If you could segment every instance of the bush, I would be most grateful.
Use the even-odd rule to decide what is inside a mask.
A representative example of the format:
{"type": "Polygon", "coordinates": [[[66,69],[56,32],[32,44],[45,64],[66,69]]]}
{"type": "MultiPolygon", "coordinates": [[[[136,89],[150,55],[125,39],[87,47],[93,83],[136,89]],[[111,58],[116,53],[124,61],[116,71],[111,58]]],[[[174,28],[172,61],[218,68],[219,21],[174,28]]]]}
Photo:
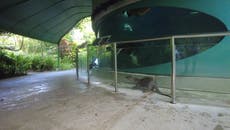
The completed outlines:
{"type": "Polygon", "coordinates": [[[5,53],[0,51],[0,74],[1,78],[7,77],[11,75],[14,75],[15,71],[15,63],[14,59],[6,55],[8,54],[5,53]]]}
{"type": "Polygon", "coordinates": [[[0,78],[5,78],[15,76],[21,75],[25,75],[30,68],[31,63],[29,59],[26,56],[22,55],[16,55],[12,53],[6,54],[8,53],[0,52],[0,76],[1,74],[0,78]]]}
{"type": "MultiPolygon", "coordinates": [[[[4,78],[27,74],[28,70],[37,71],[41,72],[42,71],[48,71],[55,70],[56,66],[57,66],[56,62],[57,58],[53,56],[47,56],[43,57],[38,55],[27,56],[23,55],[16,55],[13,53],[8,53],[0,51],[0,78],[4,78]]],[[[61,70],[65,70],[74,68],[74,65],[70,57],[65,57],[64,58],[60,60],[60,68],[61,70]]]]}
{"type": "MultiPolygon", "coordinates": [[[[30,68],[34,71],[50,71],[55,69],[58,65],[57,64],[57,60],[56,62],[57,58],[56,57],[48,56],[44,57],[36,55],[34,56],[32,56],[31,59],[32,63],[31,67],[33,68],[30,68]]],[[[69,57],[66,56],[61,59],[60,60],[60,64],[59,69],[61,70],[65,70],[74,68],[74,65],[72,61],[69,57]]]]}
{"type": "Polygon", "coordinates": [[[39,71],[41,67],[41,63],[42,59],[40,56],[33,56],[31,57],[30,57],[32,64],[31,65],[31,69],[34,71],[39,71]]]}
{"type": "MultiPolygon", "coordinates": [[[[74,68],[74,65],[72,61],[69,57],[63,57],[60,62],[60,68],[58,69],[62,70],[66,70],[74,68]]],[[[56,66],[58,66],[57,63],[56,66]]]]}
{"type": "Polygon", "coordinates": [[[31,58],[32,64],[31,69],[34,71],[49,71],[54,69],[55,67],[55,61],[54,57],[48,56],[43,57],[41,56],[32,56],[31,58]]]}
{"type": "Polygon", "coordinates": [[[27,56],[21,55],[13,55],[12,58],[14,56],[15,64],[15,69],[16,67],[15,72],[15,73],[20,75],[23,74],[27,74],[28,71],[31,67],[31,62],[29,58],[27,56]]]}
{"type": "Polygon", "coordinates": [[[55,66],[55,62],[54,57],[51,57],[49,56],[44,59],[44,64],[42,70],[45,70],[43,71],[48,70],[54,70],[55,66]]]}

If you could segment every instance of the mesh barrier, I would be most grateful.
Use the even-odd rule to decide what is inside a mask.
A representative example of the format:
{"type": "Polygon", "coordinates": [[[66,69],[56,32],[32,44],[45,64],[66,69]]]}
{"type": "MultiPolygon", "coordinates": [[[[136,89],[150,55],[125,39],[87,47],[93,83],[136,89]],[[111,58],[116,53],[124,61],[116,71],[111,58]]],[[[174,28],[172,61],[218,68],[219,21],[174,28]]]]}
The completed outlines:
{"type": "Polygon", "coordinates": [[[108,44],[110,45],[95,46],[91,46],[89,50],[90,55],[89,56],[89,65],[91,76],[91,81],[96,82],[101,82],[106,85],[109,86],[113,87],[114,83],[114,54],[113,45],[112,45],[108,44]]]}
{"type": "Polygon", "coordinates": [[[188,38],[176,39],[175,45],[176,43],[177,71],[177,75],[180,76],[185,76],[206,77],[220,77],[229,78],[230,76],[230,61],[228,57],[230,56],[230,47],[229,36],[224,37],[226,38],[220,37],[216,37],[188,38]]]}
{"type": "Polygon", "coordinates": [[[98,49],[98,67],[103,70],[108,70],[112,71],[114,67],[114,57],[113,46],[111,45],[102,45],[104,46],[99,46],[98,49]]]}
{"type": "Polygon", "coordinates": [[[171,65],[166,63],[170,63],[171,59],[171,55],[170,40],[161,40],[157,41],[145,42],[136,43],[118,44],[117,47],[117,62],[118,70],[120,71],[133,73],[137,73],[155,75],[170,75],[171,65]]]}
{"type": "MultiPolygon", "coordinates": [[[[170,39],[167,40],[161,40],[146,42],[129,43],[123,44],[119,44],[118,42],[117,49],[117,65],[119,73],[118,78],[119,87],[123,87],[128,88],[143,90],[147,89],[147,82],[153,82],[160,88],[169,88],[170,86],[170,78],[162,78],[161,74],[166,76],[164,77],[168,77],[169,74],[170,76],[171,71],[171,54],[170,39]]],[[[164,91],[165,93],[169,93],[169,91],[164,91]]]]}
{"type": "Polygon", "coordinates": [[[201,100],[209,99],[214,102],[205,102],[209,104],[212,103],[220,105],[226,104],[230,105],[230,86],[229,88],[230,81],[229,79],[230,75],[230,71],[229,67],[230,65],[230,61],[228,57],[230,57],[230,47],[229,36],[221,36],[216,37],[189,38],[175,39],[176,49],[176,75],[177,73],[176,81],[177,99],[183,102],[187,97],[188,102],[197,102],[201,100]]]}
{"type": "Polygon", "coordinates": [[[86,50],[81,50],[80,52],[79,50],[78,56],[79,54],[78,64],[79,74],[80,72],[82,76],[82,74],[85,75],[87,74],[87,54],[86,50]]]}
{"type": "MultiPolygon", "coordinates": [[[[176,59],[176,93],[178,100],[185,98],[192,101],[208,98],[216,102],[216,104],[230,104],[230,86],[229,88],[230,80],[229,81],[230,73],[230,61],[228,58],[230,55],[228,52],[230,52],[229,36],[219,36],[213,37],[186,38],[175,38],[175,50],[174,54],[176,59]]],[[[147,87],[146,83],[141,86],[142,79],[151,78],[164,94],[170,94],[171,83],[172,47],[172,43],[171,38],[167,40],[156,40],[144,42],[124,43],[117,43],[116,53],[117,57],[118,81],[118,88],[130,88],[135,89],[138,87],[147,87]]],[[[115,52],[112,44],[97,47],[97,51],[93,50],[98,54],[90,54],[94,56],[90,58],[95,59],[96,56],[98,60],[98,65],[93,70],[93,75],[101,77],[98,81],[105,82],[113,87],[115,82],[114,77],[114,63],[115,65],[114,56],[115,52]]]]}

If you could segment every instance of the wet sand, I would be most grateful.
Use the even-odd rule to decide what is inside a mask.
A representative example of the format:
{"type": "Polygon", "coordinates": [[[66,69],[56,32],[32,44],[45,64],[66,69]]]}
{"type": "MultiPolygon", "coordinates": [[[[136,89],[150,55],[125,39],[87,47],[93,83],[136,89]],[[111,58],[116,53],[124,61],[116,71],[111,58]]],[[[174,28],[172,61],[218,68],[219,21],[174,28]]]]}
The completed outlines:
{"type": "Polygon", "coordinates": [[[0,130],[129,130],[127,129],[138,130],[142,129],[149,130],[164,130],[168,129],[183,130],[226,130],[230,129],[230,108],[226,107],[207,106],[181,103],[173,104],[169,103],[170,99],[167,97],[152,93],[142,93],[141,91],[128,89],[119,89],[119,93],[114,93],[112,88],[100,83],[95,83],[90,86],[75,79],[75,73],[74,69],[69,71],[38,73],[16,78],[1,80],[0,85],[0,130]]]}

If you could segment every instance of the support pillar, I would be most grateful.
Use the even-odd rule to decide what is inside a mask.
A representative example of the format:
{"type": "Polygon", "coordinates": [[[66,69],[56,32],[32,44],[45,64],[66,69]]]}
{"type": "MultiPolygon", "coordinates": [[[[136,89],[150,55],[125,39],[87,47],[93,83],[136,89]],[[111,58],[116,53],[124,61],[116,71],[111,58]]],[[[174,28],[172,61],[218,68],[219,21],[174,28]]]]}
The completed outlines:
{"type": "Polygon", "coordinates": [[[59,71],[60,69],[60,44],[58,44],[57,47],[57,66],[56,70],[59,71]]]}
{"type": "Polygon", "coordinates": [[[172,100],[171,103],[174,104],[177,102],[175,100],[176,96],[176,89],[175,87],[176,83],[175,85],[176,75],[176,57],[175,48],[176,50],[175,45],[175,39],[173,36],[170,41],[171,41],[171,50],[172,48],[171,53],[172,51],[171,56],[171,96],[172,100]]]}
{"type": "Polygon", "coordinates": [[[114,82],[115,92],[117,92],[118,91],[117,86],[117,44],[115,43],[113,44],[114,50],[113,48],[114,52],[114,82]]]}
{"type": "Polygon", "coordinates": [[[79,57],[78,53],[79,51],[77,47],[76,50],[76,57],[75,61],[76,67],[76,75],[78,81],[79,79],[79,57]]]}
{"type": "Polygon", "coordinates": [[[90,72],[89,63],[90,65],[89,60],[89,45],[87,43],[87,82],[89,86],[90,84],[90,72]]]}

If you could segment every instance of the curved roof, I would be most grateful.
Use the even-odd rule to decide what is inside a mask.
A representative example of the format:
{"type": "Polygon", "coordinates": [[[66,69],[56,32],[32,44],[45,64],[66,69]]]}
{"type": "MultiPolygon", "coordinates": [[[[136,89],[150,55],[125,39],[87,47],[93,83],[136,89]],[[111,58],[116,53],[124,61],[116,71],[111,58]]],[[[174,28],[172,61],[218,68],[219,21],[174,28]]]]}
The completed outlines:
{"type": "Polygon", "coordinates": [[[92,11],[92,0],[1,0],[0,7],[0,30],[14,33],[45,41],[54,43],[58,43],[63,36],[70,30],[73,28],[78,21],[87,16],[90,16],[92,11]]]}

